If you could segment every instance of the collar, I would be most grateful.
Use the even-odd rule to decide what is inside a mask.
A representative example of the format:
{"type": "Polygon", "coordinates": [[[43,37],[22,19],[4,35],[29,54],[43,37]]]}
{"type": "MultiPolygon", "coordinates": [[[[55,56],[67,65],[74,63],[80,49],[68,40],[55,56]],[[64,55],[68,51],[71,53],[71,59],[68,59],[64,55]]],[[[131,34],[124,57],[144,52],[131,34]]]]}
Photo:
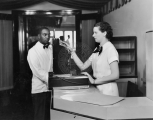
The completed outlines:
{"type": "MultiPolygon", "coordinates": [[[[37,44],[37,47],[44,49],[43,47],[45,45],[43,44],[42,43],[38,41],[36,44],[37,44]]],[[[50,47],[52,45],[47,46],[50,47]]]]}
{"type": "Polygon", "coordinates": [[[111,42],[109,41],[105,43],[102,47],[103,47],[103,51],[108,48],[111,44],[111,42]]]}
{"type": "Polygon", "coordinates": [[[43,49],[43,44],[38,41],[36,44],[38,45],[36,46],[43,49]]]}

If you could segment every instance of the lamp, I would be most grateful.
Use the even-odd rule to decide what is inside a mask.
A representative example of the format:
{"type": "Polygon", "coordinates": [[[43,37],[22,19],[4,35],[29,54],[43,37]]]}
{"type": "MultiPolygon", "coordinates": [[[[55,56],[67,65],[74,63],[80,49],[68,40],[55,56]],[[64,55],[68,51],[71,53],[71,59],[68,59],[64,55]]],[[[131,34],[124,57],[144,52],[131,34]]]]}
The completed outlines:
{"type": "Polygon", "coordinates": [[[66,22],[67,18],[67,16],[63,16],[62,21],[65,22],[66,22]]]}

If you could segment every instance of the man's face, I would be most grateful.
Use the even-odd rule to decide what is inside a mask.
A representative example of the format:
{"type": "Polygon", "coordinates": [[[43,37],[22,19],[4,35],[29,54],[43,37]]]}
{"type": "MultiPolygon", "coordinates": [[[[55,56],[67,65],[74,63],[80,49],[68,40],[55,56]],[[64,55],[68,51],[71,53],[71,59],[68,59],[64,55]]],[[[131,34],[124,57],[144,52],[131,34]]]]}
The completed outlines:
{"type": "Polygon", "coordinates": [[[40,40],[41,43],[44,44],[48,43],[50,38],[50,33],[48,29],[43,29],[39,35],[38,36],[40,40]]]}

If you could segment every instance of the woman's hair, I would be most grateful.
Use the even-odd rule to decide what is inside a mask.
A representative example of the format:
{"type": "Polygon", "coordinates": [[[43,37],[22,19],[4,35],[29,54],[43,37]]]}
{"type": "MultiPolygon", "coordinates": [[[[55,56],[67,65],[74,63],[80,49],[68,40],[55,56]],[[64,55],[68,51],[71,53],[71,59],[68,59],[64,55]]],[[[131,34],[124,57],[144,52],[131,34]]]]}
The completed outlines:
{"type": "Polygon", "coordinates": [[[101,32],[105,32],[106,31],[107,35],[106,33],[106,37],[109,41],[111,39],[113,35],[113,31],[110,25],[108,24],[110,23],[104,22],[99,22],[95,24],[94,27],[99,27],[99,29],[101,32]]]}

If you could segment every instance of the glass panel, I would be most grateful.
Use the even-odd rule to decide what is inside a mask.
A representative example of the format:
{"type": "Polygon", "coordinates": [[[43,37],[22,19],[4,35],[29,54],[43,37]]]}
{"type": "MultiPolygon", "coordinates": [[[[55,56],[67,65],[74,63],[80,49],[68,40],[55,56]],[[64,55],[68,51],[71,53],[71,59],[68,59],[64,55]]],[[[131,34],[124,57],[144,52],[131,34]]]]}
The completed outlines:
{"type": "Polygon", "coordinates": [[[50,31],[50,36],[53,37],[53,31],[50,31]]]}
{"type": "Polygon", "coordinates": [[[64,37],[66,42],[73,48],[73,44],[71,43],[73,43],[72,38],[72,31],[65,31],[65,33],[64,37]]]}
{"type": "Polygon", "coordinates": [[[73,46],[76,51],[76,31],[74,31],[74,45],[73,46]]]}
{"type": "Polygon", "coordinates": [[[63,36],[63,31],[55,31],[55,38],[60,38],[60,36],[63,36]]]}

